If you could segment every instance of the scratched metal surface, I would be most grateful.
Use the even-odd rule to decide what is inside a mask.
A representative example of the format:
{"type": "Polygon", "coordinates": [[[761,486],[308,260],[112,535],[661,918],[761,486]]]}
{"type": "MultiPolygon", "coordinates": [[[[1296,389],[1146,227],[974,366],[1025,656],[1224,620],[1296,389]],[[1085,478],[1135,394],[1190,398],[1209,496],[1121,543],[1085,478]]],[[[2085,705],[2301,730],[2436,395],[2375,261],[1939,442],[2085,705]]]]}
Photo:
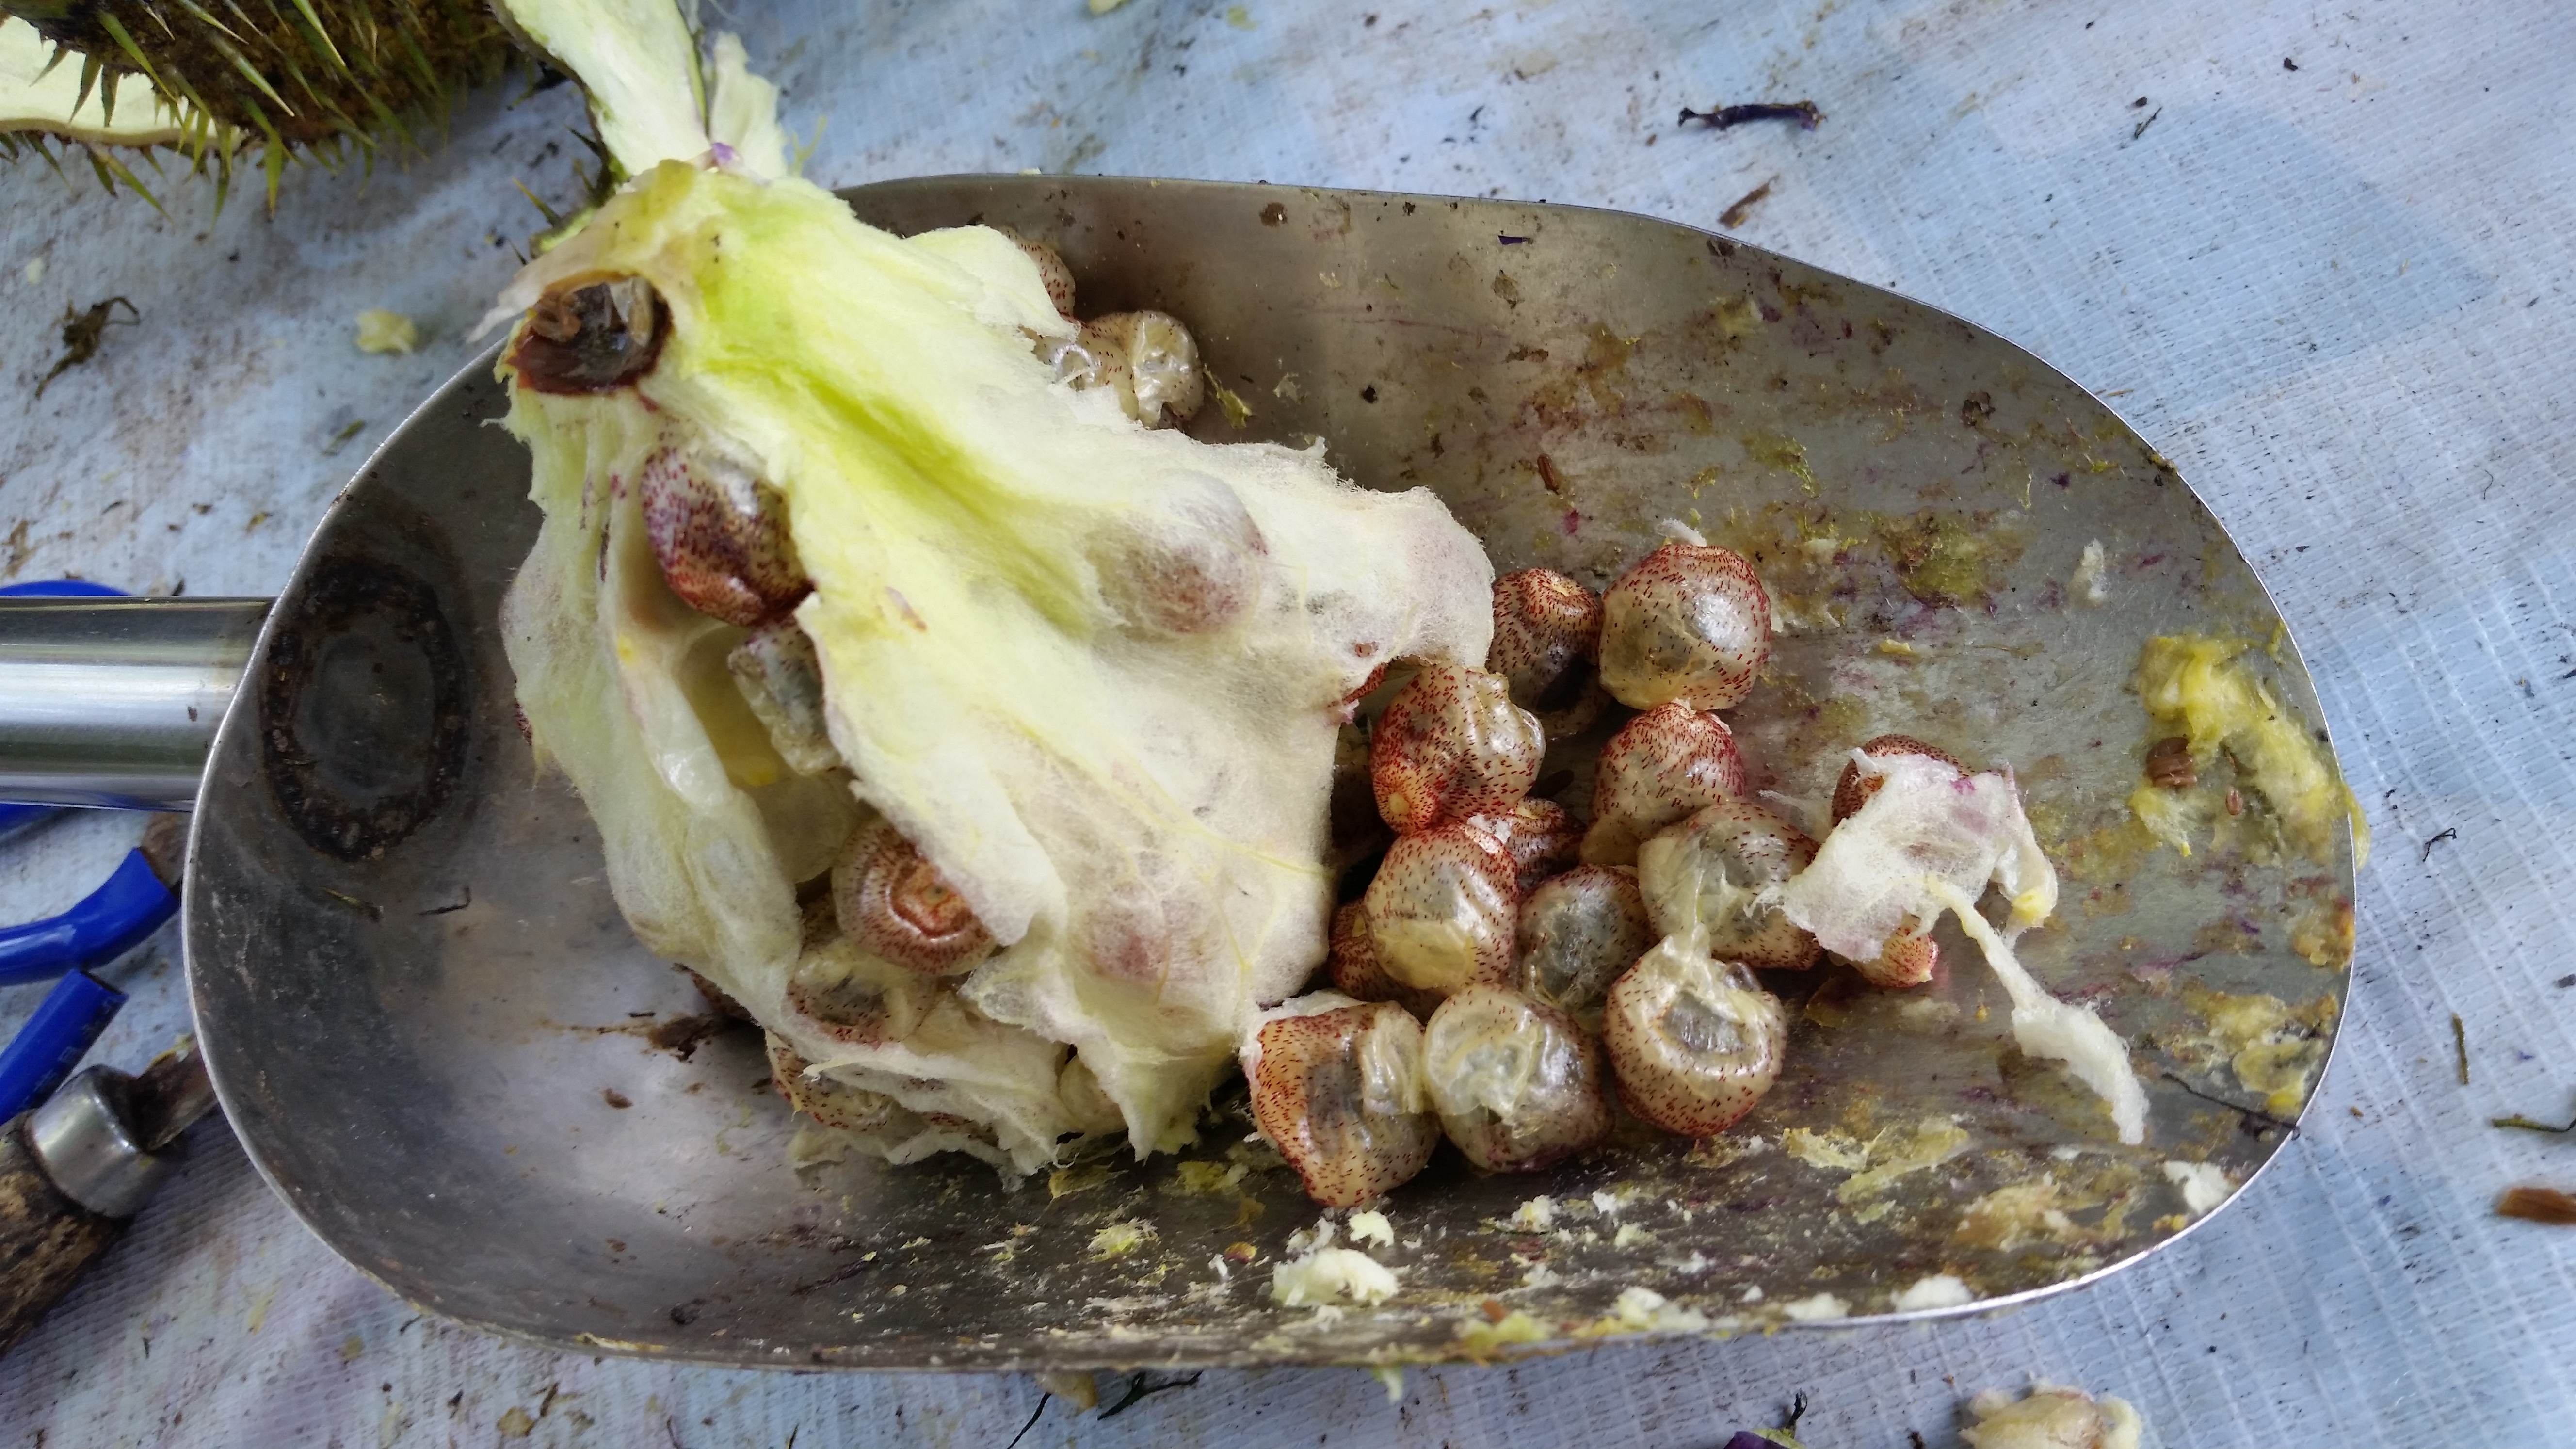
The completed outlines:
{"type": "MultiPolygon", "coordinates": [[[[1463,16],[1321,4],[1291,14],[1138,1],[1107,19],[1000,7],[887,6],[852,24],[830,7],[743,8],[748,37],[806,115],[833,116],[813,169],[825,180],[1033,166],[1544,196],[1631,208],[1700,224],[1774,174],[1742,236],[1972,316],[2106,393],[2208,495],[2296,629],[2383,849],[2361,884],[2355,1013],[2308,1130],[2236,1206],[2140,1270],[1996,1321],[1599,1352],[1510,1369],[1416,1370],[1397,1405],[1350,1371],[1223,1372],[1103,1422],[1049,1404],[1025,1443],[1579,1441],[1701,1445],[1811,1393],[1810,1443],[1943,1442],[1965,1391],[2040,1375],[2126,1393],[2166,1443],[2395,1442],[2436,1429],[2485,1443],[2550,1443],[2566,1420],[2576,1247],[2485,1211],[2504,1182],[2576,1179],[2565,1143],[2489,1132],[2487,1115],[2568,1108],[2570,856],[2552,826],[2576,800],[2569,758],[2569,403],[2547,339],[2564,330],[2570,265],[2565,29],[2536,7],[2350,16],[2285,6],[2180,5],[2137,14],[2061,6],[1750,7],[1725,17],[1547,6],[1463,16]],[[1830,117],[1820,132],[1675,133],[1672,108],[1765,93],[1815,95],[1830,117]],[[2463,1017],[2475,1074],[2463,1089],[2448,1052],[2450,1014],[2463,1017]]],[[[357,419],[356,450],[466,356],[459,332],[508,268],[482,234],[528,229],[507,179],[562,190],[561,93],[461,117],[451,149],[406,171],[293,190],[275,223],[246,210],[176,226],[14,173],[6,215],[12,382],[32,385],[63,303],[132,294],[149,323],[12,417],[0,455],[0,526],[28,520],[0,565],[217,593],[272,590],[353,457],[320,450],[357,419]],[[345,345],[352,311],[398,305],[432,323],[421,358],[361,359],[345,345]]],[[[1039,1403],[1025,1378],[793,1378],[545,1354],[428,1322],[345,1269],[286,1216],[219,1132],[122,1250],[13,1360],[0,1425],[54,1442],[486,1443],[526,1423],[529,1442],[778,1443],[795,1434],[1003,1443],[1039,1403]]],[[[0,897],[19,915],[59,906],[106,866],[126,825],[93,818],[0,849],[0,897]]],[[[141,990],[101,1057],[135,1065],[180,1021],[169,970],[129,966],[141,990]]]]}

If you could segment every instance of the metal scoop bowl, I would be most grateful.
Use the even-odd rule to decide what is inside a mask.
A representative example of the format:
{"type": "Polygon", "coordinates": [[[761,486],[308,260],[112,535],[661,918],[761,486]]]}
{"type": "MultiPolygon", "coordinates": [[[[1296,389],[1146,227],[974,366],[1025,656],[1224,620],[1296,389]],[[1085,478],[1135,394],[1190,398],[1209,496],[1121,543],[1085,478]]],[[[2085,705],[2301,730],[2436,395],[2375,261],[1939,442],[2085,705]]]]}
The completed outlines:
{"type": "Polygon", "coordinates": [[[1334,464],[1369,487],[1435,489],[1506,570],[1545,564],[1602,586],[1681,520],[1756,561],[1783,620],[1769,677],[1732,716],[1760,788],[1793,807],[1822,798],[1851,745],[1888,730],[1934,740],[1979,766],[2009,762],[2067,888],[2057,920],[2022,939],[2024,961],[2059,995],[2092,1004],[2129,1044],[2152,1103],[2147,1145],[2121,1148],[2089,1092],[2012,1045],[2004,996],[1951,925],[1933,984],[1881,993],[1838,967],[1774,979],[1794,1017],[1787,1072],[1746,1121],[1701,1143],[1636,1131],[1546,1174],[1478,1177],[1448,1154],[1383,1204],[1400,1291],[1387,1303],[1322,1311],[1275,1304],[1270,1278],[1320,1216],[1222,1099],[1183,1160],[1085,1162],[1012,1186],[967,1159],[789,1167],[790,1119],[753,1032],[727,1029],[681,974],[637,945],[610,899],[595,831],[566,784],[533,771],[493,619],[538,522],[487,356],[420,408],[335,503],[241,664],[214,660],[241,612],[171,603],[0,611],[0,671],[30,667],[45,628],[144,629],[185,609],[206,649],[160,660],[199,674],[154,696],[166,737],[209,723],[235,666],[240,682],[198,781],[189,743],[128,731],[121,781],[81,774],[83,732],[144,711],[0,722],[0,798],[196,805],[184,907],[189,979],[205,1053],[229,1120],[264,1175],[323,1240],[408,1301],[479,1328],[549,1344],[738,1365],[993,1369],[1503,1358],[1613,1337],[1883,1321],[2008,1306],[2118,1270],[2175,1238],[2270,1160],[2325,1064],[2347,986],[2352,857],[2155,849],[2127,818],[2149,731],[2130,677],[2150,636],[2242,634],[2276,699],[2312,726],[2322,715],[2273,605],[2221,527],[2165,460],[2081,387],[2012,345],[1924,305],[1682,225],[1569,207],[1294,188],[1080,178],[974,177],[895,182],[846,193],[862,219],[901,232],[985,220],[1052,242],[1072,264],[1086,313],[1154,306],[1188,322],[1224,394],[1191,425],[1206,440],[1327,441],[1334,464]],[[2249,1088],[2209,1021],[2208,993],[2281,1002],[2271,1091],[2249,1088]]]}

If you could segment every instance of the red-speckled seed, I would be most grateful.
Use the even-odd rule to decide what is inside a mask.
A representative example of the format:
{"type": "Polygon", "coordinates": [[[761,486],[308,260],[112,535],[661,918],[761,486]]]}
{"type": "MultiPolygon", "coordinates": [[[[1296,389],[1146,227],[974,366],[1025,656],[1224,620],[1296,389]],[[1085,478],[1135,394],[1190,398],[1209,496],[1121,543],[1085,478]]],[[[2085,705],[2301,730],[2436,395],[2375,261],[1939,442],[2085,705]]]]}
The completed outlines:
{"type": "Polygon", "coordinates": [[[731,623],[752,628],[785,614],[812,589],[794,549],[783,499],[749,472],[715,455],[665,445],[645,460],[637,478],[644,516],[653,551],[673,592],[696,610],[731,623]]]}
{"type": "Polygon", "coordinates": [[[1610,989],[1605,1014],[1605,1041],[1622,1103],[1634,1115],[1671,1133],[1709,1137],[1738,1121],[1775,1082],[1783,1062],[1787,1037],[1786,1013],[1778,999],[1760,988],[1745,966],[1681,950],[1669,940],[1637,961],[1610,989]]]}
{"type": "Polygon", "coordinates": [[[1656,706],[1626,723],[1604,748],[1598,764],[1593,802],[1595,822],[1583,845],[1583,859],[1596,864],[1632,864],[1642,840],[1718,801],[1743,795],[1747,787],[1746,773],[1732,732],[1719,717],[1673,702],[1656,706]]]}
{"type": "Polygon", "coordinates": [[[1488,1171],[1538,1170],[1599,1142],[1611,1125],[1598,1045],[1568,1014],[1500,986],[1477,985],[1449,997],[1424,1028],[1423,1076],[1446,1135],[1474,1165],[1488,1171]]]}
{"type": "Polygon", "coordinates": [[[1118,526],[1096,535],[1088,552],[1106,603],[1129,626],[1150,632],[1189,635],[1217,632],[1239,621],[1259,599],[1267,542],[1237,493],[1220,478],[1195,472],[1176,481],[1158,509],[1130,514],[1118,526]]]}
{"type": "Polygon", "coordinates": [[[1761,903],[1760,893],[1784,884],[1814,860],[1818,843],[1764,808],[1740,797],[1710,805],[1645,842],[1639,852],[1639,881],[1657,935],[1683,936],[1695,927],[1704,932],[1708,954],[1759,969],[1803,969],[1813,966],[1822,953],[1813,936],[1788,920],[1777,905],[1761,903]]]}
{"type": "Polygon", "coordinates": [[[1744,697],[1768,660],[1772,617],[1769,599],[1750,563],[1724,548],[1676,542],[1658,548],[1604,593],[1600,660],[1601,683],[1622,703],[1642,711],[1675,699],[1701,710],[1727,708],[1744,697]]]}
{"type": "Polygon", "coordinates": [[[1332,918],[1326,970],[1334,989],[1360,1002],[1392,1002],[1419,1019],[1427,1019],[1442,999],[1439,994],[1410,987],[1394,980],[1381,965],[1369,932],[1365,904],[1355,901],[1339,907],[1332,918]]]}
{"type": "Polygon", "coordinates": [[[1398,832],[1410,833],[1481,814],[1508,811],[1526,795],[1536,779],[1546,742],[1538,719],[1512,703],[1499,676],[1449,665],[1428,664],[1391,699],[1372,731],[1372,780],[1381,817],[1398,832]]]}
{"type": "Polygon", "coordinates": [[[1514,864],[1508,854],[1485,832],[1462,823],[1400,837],[1392,846],[1363,899],[1370,936],[1382,968],[1398,984],[1446,996],[1472,983],[1507,981],[1512,968],[1518,896],[1514,864]]]}
{"type": "Polygon", "coordinates": [[[993,228],[1014,243],[1035,265],[1048,298],[1060,315],[1069,320],[1074,318],[1075,279],[1071,269],[1053,247],[1010,228],[997,226],[993,228]]]}
{"type": "Polygon", "coordinates": [[[1256,1124],[1298,1174],[1309,1197],[1330,1207],[1352,1207],[1383,1195],[1418,1174],[1437,1146],[1440,1131],[1421,1081],[1422,1028],[1401,1007],[1375,1002],[1270,1020],[1257,1030],[1257,1051],[1245,1055],[1256,1124]]]}
{"type": "Polygon", "coordinates": [[[1544,799],[1523,799],[1507,811],[1476,815],[1468,822],[1492,835],[1514,861],[1518,889],[1524,896],[1547,879],[1575,865],[1585,831],[1561,805],[1544,799]]]}
{"type": "MultiPolygon", "coordinates": [[[[1831,821],[1837,824],[1853,815],[1876,793],[1883,783],[1883,776],[1863,775],[1855,761],[1844,766],[1831,799],[1831,821]]],[[[1858,748],[1863,754],[1877,760],[1913,754],[1945,763],[1964,775],[1972,773],[1953,755],[1918,739],[1899,734],[1887,734],[1870,739],[1858,748]]]]}
{"type": "Polygon", "coordinates": [[[826,1127],[847,1131],[867,1131],[887,1125],[901,1112],[900,1104],[888,1096],[822,1076],[807,1077],[808,1063],[777,1035],[766,1037],[772,1082],[794,1109],[826,1127]]]}
{"type": "Polygon", "coordinates": [[[1529,569],[1497,578],[1492,591],[1494,632],[1486,664],[1487,670],[1505,679],[1514,702],[1538,715],[1549,739],[1568,738],[1591,726],[1608,701],[1598,684],[1595,669],[1603,612],[1599,598],[1577,581],[1549,569],[1529,569]]]}
{"type": "MultiPolygon", "coordinates": [[[[1939,962],[1939,949],[1928,933],[1909,926],[1892,933],[1875,960],[1852,963],[1870,983],[1890,989],[1921,985],[1931,979],[1939,962]]],[[[1883,784],[1883,777],[1862,774],[1856,763],[1849,763],[1841,773],[1831,800],[1831,818],[1836,825],[1859,811],[1883,784]]],[[[1858,748],[1873,759],[1917,754],[1949,765],[1964,775],[1971,773],[1955,756],[1921,740],[1897,733],[1875,737],[1858,748]]]]}
{"type": "Polygon", "coordinates": [[[889,822],[879,821],[856,832],[832,869],[832,897],[840,927],[861,949],[897,965],[929,975],[951,974],[969,969],[991,951],[994,942],[966,902],[889,822]]]}
{"type": "Polygon", "coordinates": [[[1866,980],[1879,987],[1900,988],[1923,984],[1933,977],[1939,961],[1939,949],[1928,933],[1905,925],[1890,935],[1875,960],[1852,962],[1866,980]]]}
{"type": "Polygon", "coordinates": [[[1547,881],[1525,898],[1518,921],[1518,989],[1539,1002],[1579,1015],[1596,1008],[1611,982],[1654,943],[1649,915],[1634,872],[1624,867],[1585,865],[1547,881]]]}

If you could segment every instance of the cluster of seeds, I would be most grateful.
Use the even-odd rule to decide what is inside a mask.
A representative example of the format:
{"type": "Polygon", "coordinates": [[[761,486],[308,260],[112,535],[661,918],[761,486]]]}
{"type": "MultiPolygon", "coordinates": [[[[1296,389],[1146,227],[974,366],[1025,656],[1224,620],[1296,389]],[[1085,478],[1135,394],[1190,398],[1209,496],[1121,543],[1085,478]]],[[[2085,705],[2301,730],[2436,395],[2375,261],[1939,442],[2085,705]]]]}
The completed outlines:
{"type": "Polygon", "coordinates": [[[1485,671],[1424,665],[1365,722],[1367,779],[1390,843],[1362,893],[1336,912],[1327,967],[1332,987],[1273,1009],[1245,1045],[1258,1121],[1321,1202],[1349,1206],[1404,1180],[1428,1161],[1433,1127],[1481,1171],[1534,1171],[1597,1144],[1612,1128],[1613,1100],[1631,1116],[1680,1135],[1714,1135],[1741,1118],[1779,1075],[1787,1015],[1752,970],[1811,968],[1822,952],[1763,895],[1811,862],[1818,844],[1752,799],[1735,735],[1716,711],[1741,701],[1769,660],[1770,602],[1749,563],[1725,549],[1685,540],[1656,549],[1600,597],[1564,574],[1534,568],[1495,582],[1495,635],[1485,671]],[[1597,727],[1615,702],[1633,711],[1600,748],[1587,821],[1554,800],[1530,797],[1550,747],[1597,727]],[[1384,1078],[1402,1056],[1421,1082],[1410,1130],[1389,1119],[1407,1099],[1381,1084],[1362,1101],[1357,1083],[1384,1078]],[[1359,1069],[1357,1023],[1420,1020],[1419,1038],[1380,1027],[1366,1038],[1376,1077],[1359,1069]],[[1369,1119],[1371,1134],[1313,1125],[1369,1119]]]}
{"type": "MultiPolygon", "coordinates": [[[[727,670],[752,717],[789,770],[813,777],[845,770],[827,727],[825,682],[816,649],[793,613],[814,588],[794,547],[785,500],[766,480],[704,439],[674,432],[617,491],[630,493],[664,582],[687,608],[747,631],[726,653],[727,670]]],[[[786,988],[787,1006],[820,1034],[855,1046],[901,1042],[934,1013],[972,1014],[955,987],[996,945],[963,897],[891,823],[871,817],[842,844],[825,890],[807,901],[804,950],[786,988]]],[[[1212,486],[1206,499],[1101,544],[1091,563],[1105,604],[1127,626],[1152,634],[1189,634],[1227,627],[1257,600],[1265,541],[1232,491],[1212,486]]],[[[671,325],[668,305],[643,278],[582,276],[540,297],[510,359],[521,385],[546,393],[603,393],[633,385],[654,370],[671,325]]],[[[1070,342],[1042,344],[1041,353],[1073,389],[1109,388],[1126,414],[1149,427],[1180,426],[1198,411],[1206,394],[1194,340],[1175,317],[1139,310],[1092,318],[1070,342]]],[[[895,1119],[989,1140],[979,1123],[904,1112],[889,1096],[806,1072],[807,1063],[774,1034],[775,1077],[795,1108],[827,1126],[870,1132],[895,1119]]],[[[1110,1132],[1122,1124],[1088,1070],[1073,1060],[1062,1092],[1088,1128],[1110,1132]]],[[[1060,315],[1074,321],[1073,274],[1053,248],[1015,235],[1060,315]]],[[[1494,807],[1507,812],[1527,789],[1528,781],[1492,793],[1494,807]]],[[[1326,1123],[1315,1140],[1339,1142],[1326,1123]]]]}

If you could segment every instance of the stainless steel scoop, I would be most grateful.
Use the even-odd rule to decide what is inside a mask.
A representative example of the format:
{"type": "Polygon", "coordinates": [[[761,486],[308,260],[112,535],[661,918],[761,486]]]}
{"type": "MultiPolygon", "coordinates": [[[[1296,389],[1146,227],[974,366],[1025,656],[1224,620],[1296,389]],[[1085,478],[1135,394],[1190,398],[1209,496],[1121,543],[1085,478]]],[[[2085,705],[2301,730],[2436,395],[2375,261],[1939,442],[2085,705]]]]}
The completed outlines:
{"type": "MultiPolygon", "coordinates": [[[[2246,635],[2276,697],[2313,727],[2322,715],[2272,604],[2221,527],[2165,460],[2084,389],[2018,348],[1931,308],[1708,233],[1632,216],[1564,207],[1295,188],[1077,178],[977,177],[895,182],[846,193],[861,218],[901,232],[985,220],[1054,242],[1077,272],[1085,312],[1156,306],[1188,321],[1224,394],[1191,429],[1208,440],[1326,441],[1334,464],[1370,487],[1436,489],[1506,570],[1545,563],[1603,585],[1680,519],[1756,560],[1784,621],[1770,677],[1734,715],[1760,789],[1814,802],[1859,740],[1894,729],[2015,769],[2067,888],[2057,922],[2023,939],[2025,960],[2059,994],[2092,1003],[2132,1046],[2153,1106],[2148,1145],[2121,1149],[2086,1090],[2012,1048],[2004,996],[1950,926],[1939,980],[1905,994],[1868,990],[1840,968],[1776,978],[1795,1020],[1788,1072],[1746,1122],[1700,1145],[1639,1132],[1550,1173],[1479,1179],[1448,1155],[1386,1203],[1399,1294],[1331,1314],[1273,1303],[1270,1274],[1319,1215],[1222,1103],[1187,1161],[1083,1163],[1013,1186],[968,1160],[788,1167],[789,1122],[753,1033],[720,1031],[687,980],[634,942],[609,897],[594,829],[562,780],[533,773],[493,613],[538,524],[486,356],[407,421],[332,508],[260,635],[202,778],[184,909],[189,976],[204,1048],[231,1123],[268,1180],[335,1250],[425,1310],[532,1341],[723,1363],[897,1368],[1390,1361],[1545,1352],[1598,1336],[1882,1320],[2018,1302],[2136,1262],[2265,1165],[2297,1112],[2248,1088],[2209,1020],[2209,991],[2279,999],[2273,1059],[2320,1071],[2347,988],[2352,864],[2150,849],[2126,822],[2148,728],[2128,681],[2147,637],[2186,631],[2246,635]],[[2068,580],[2098,542],[2104,603],[2068,580]]],[[[1588,775],[1570,756],[1550,762],[1574,800],[1588,775]]]]}

